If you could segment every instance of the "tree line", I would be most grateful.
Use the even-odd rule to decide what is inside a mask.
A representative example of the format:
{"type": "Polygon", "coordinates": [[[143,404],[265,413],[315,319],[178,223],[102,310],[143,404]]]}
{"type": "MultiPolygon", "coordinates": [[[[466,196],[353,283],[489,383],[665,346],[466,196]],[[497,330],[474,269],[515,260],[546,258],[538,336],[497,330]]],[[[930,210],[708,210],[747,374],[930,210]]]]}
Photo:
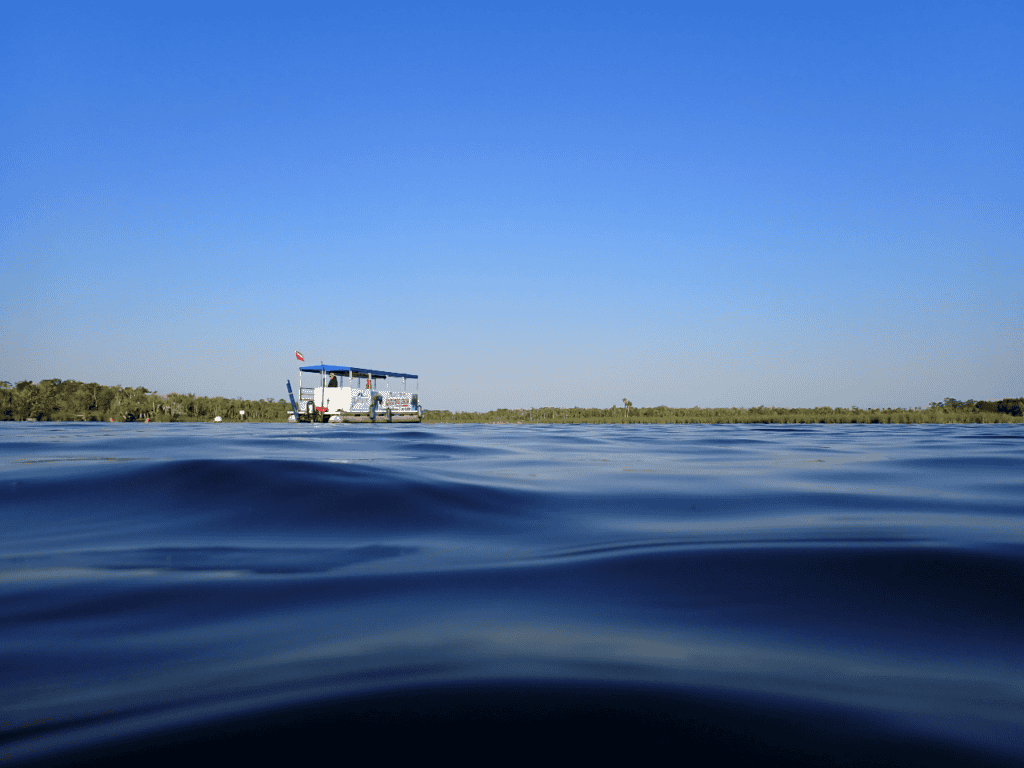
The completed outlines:
{"type": "Polygon", "coordinates": [[[749,408],[672,408],[665,406],[641,408],[624,399],[622,408],[616,405],[606,409],[552,407],[524,409],[498,409],[483,413],[475,412],[425,411],[424,422],[443,423],[759,423],[999,423],[1024,422],[1024,397],[994,401],[959,401],[953,398],[931,403],[925,408],[886,408],[862,409],[857,406],[846,408],[819,407],[790,409],[764,406],[749,408]]]}
{"type": "Polygon", "coordinates": [[[152,421],[161,422],[184,421],[209,421],[219,416],[225,421],[242,421],[241,411],[245,411],[245,421],[286,421],[289,407],[284,400],[246,400],[172,393],[165,396],[142,387],[109,386],[72,380],[48,379],[35,384],[30,381],[0,382],[0,420],[75,421],[152,421]]]}
{"type": "MultiPolygon", "coordinates": [[[[752,408],[705,408],[635,407],[628,399],[607,409],[550,407],[525,409],[498,409],[482,413],[441,410],[424,411],[423,421],[427,423],[993,423],[1024,422],[1024,396],[993,401],[958,400],[950,397],[922,408],[900,409],[876,409],[816,407],[791,409],[763,406],[752,408]]],[[[218,416],[227,421],[245,420],[267,422],[286,422],[290,406],[284,399],[246,400],[172,393],[165,396],[142,387],[109,386],[72,380],[46,379],[36,384],[30,381],[0,382],[0,420],[75,421],[209,421],[218,416]]]]}

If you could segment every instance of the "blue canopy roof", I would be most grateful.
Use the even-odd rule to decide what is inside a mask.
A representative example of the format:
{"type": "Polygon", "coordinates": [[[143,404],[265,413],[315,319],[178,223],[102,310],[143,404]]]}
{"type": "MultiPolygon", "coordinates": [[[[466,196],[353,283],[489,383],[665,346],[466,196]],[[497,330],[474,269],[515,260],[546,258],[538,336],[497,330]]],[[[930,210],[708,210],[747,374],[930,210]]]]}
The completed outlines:
{"type": "Polygon", "coordinates": [[[317,365],[300,367],[300,371],[304,372],[317,373],[323,372],[328,374],[333,373],[340,374],[367,375],[371,375],[378,378],[387,378],[389,377],[418,379],[418,375],[406,373],[399,373],[347,366],[327,365],[317,365]]]}

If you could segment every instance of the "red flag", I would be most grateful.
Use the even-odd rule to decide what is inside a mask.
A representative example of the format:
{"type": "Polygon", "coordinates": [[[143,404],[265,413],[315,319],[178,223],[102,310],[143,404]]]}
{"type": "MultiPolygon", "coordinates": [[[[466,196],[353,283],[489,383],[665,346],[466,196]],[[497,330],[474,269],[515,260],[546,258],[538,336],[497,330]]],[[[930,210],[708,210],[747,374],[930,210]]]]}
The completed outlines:
{"type": "Polygon", "coordinates": [[[300,352],[296,350],[295,353],[296,359],[301,362],[304,362],[304,357],[300,352]]]}

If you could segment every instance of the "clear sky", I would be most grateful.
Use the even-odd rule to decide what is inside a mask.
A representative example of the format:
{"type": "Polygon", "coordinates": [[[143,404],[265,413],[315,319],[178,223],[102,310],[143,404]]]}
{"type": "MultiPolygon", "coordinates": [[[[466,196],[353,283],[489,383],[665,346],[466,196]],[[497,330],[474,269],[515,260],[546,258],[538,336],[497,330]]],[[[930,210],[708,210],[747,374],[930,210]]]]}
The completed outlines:
{"type": "Polygon", "coordinates": [[[607,407],[627,396],[636,406],[915,406],[946,397],[992,399],[1024,394],[1024,7],[1019,2],[745,3],[546,2],[532,3],[8,3],[0,34],[0,380],[61,378],[214,396],[285,397],[284,379],[297,377],[296,348],[315,362],[417,372],[425,407],[465,410],[553,405],[607,407]]]}

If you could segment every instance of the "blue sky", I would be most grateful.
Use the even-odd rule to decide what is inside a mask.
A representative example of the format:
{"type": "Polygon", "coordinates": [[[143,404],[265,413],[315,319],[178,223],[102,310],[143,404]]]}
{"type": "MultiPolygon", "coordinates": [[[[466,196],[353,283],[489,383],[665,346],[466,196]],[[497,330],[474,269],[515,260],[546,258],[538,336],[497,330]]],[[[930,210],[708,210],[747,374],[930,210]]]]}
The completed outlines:
{"type": "Polygon", "coordinates": [[[62,378],[208,395],[281,398],[299,348],[309,361],[417,372],[426,407],[465,410],[553,405],[607,407],[627,397],[639,406],[915,406],[946,397],[988,399],[1024,395],[1024,157],[1024,12],[1018,3],[394,3],[22,4],[6,8],[0,48],[0,380],[62,378]]]}

